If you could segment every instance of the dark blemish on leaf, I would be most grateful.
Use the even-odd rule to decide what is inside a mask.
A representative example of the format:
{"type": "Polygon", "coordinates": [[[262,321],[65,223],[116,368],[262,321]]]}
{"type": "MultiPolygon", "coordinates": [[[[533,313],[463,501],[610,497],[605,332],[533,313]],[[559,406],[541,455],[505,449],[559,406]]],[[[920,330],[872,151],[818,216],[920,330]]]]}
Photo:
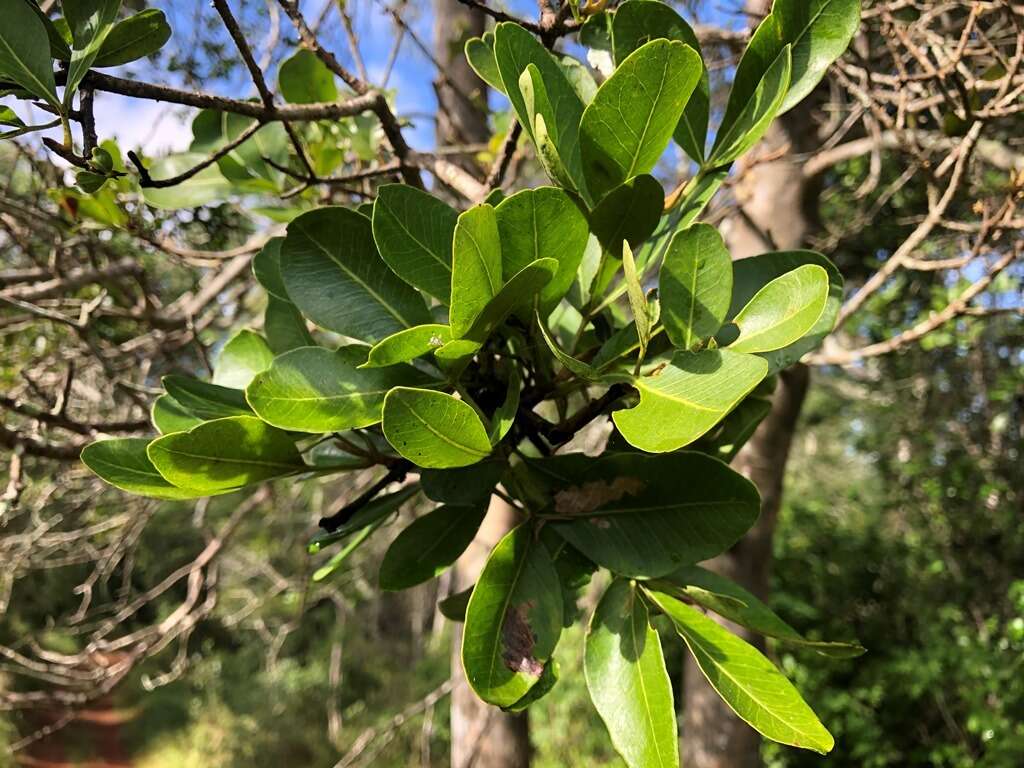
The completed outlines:
{"type": "Polygon", "coordinates": [[[629,495],[637,495],[645,488],[645,484],[641,479],[634,477],[618,477],[611,481],[592,481],[560,491],[555,494],[555,510],[559,515],[573,516],[582,515],[629,495]]]}
{"type": "Polygon", "coordinates": [[[510,607],[502,627],[503,661],[509,670],[539,678],[543,672],[545,666],[532,655],[536,638],[528,623],[527,612],[533,606],[531,601],[510,607]]]}

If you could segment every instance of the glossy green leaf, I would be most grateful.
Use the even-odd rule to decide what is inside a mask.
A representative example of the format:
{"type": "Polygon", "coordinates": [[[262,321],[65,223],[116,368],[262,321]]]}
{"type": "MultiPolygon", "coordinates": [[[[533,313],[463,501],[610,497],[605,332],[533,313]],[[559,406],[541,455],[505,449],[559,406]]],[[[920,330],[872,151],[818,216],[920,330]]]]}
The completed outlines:
{"type": "Polygon", "coordinates": [[[467,467],[451,469],[425,469],[420,472],[421,483],[425,495],[433,501],[458,506],[472,506],[489,500],[494,488],[508,468],[507,461],[497,456],[493,456],[467,467]]]}
{"type": "MultiPolygon", "coordinates": [[[[223,200],[230,196],[234,190],[232,184],[221,172],[217,165],[210,165],[183,182],[170,187],[143,187],[143,197],[148,204],[158,208],[169,209],[192,208],[223,200]]],[[[196,152],[166,156],[149,165],[149,173],[154,180],[169,179],[189,170],[207,159],[206,155],[196,152]]]]}
{"type": "Polygon", "coordinates": [[[555,530],[586,557],[618,574],[639,578],[656,578],[687,564],[699,562],[724,552],[752,526],[759,514],[760,502],[755,486],[717,459],[698,453],[683,452],[653,456],[637,453],[611,453],[595,458],[580,454],[567,454],[528,462],[535,481],[543,482],[552,500],[555,530]]]}
{"type": "Polygon", "coordinates": [[[45,24],[25,0],[13,0],[4,3],[5,19],[0,28],[0,78],[14,82],[26,91],[56,107],[60,106],[53,74],[53,63],[50,57],[50,45],[45,24]]]}
{"type": "Polygon", "coordinates": [[[526,266],[508,280],[482,310],[464,337],[478,344],[483,342],[510,314],[520,308],[534,304],[543,288],[548,285],[557,272],[558,262],[551,258],[542,258],[526,266]]]}
{"type": "MultiPolygon", "coordinates": [[[[779,617],[766,605],[751,593],[736,583],[707,569],[696,566],[689,566],[667,575],[661,581],[677,589],[681,595],[733,622],[761,634],[813,650],[823,655],[835,658],[853,658],[861,655],[866,651],[863,647],[854,643],[810,641],[779,617]]],[[[659,582],[659,588],[664,589],[664,585],[659,582]]]]}
{"type": "Polygon", "coordinates": [[[186,409],[171,396],[164,394],[156,398],[151,409],[151,421],[158,431],[162,434],[189,430],[203,421],[186,409]]]}
{"type": "Polygon", "coordinates": [[[523,525],[508,533],[493,550],[474,589],[467,608],[461,656],[468,683],[480,698],[489,703],[507,707],[515,704],[540,680],[561,634],[563,605],[557,575],[546,547],[537,540],[531,527],[523,525]]]}
{"type": "Polygon", "coordinates": [[[678,737],[673,695],[658,634],[649,624],[647,608],[638,591],[626,580],[616,579],[606,590],[591,619],[586,636],[584,663],[585,678],[590,695],[609,732],[614,746],[630,768],[679,768],[678,737]]]}
{"type": "MultiPolygon", "coordinates": [[[[742,155],[761,139],[776,116],[786,95],[791,73],[791,48],[786,46],[767,70],[747,101],[743,101],[733,117],[728,111],[716,137],[709,164],[715,167],[728,164],[742,155]]],[[[734,104],[730,96],[730,108],[734,104]]]]}
{"type": "Polygon", "coordinates": [[[531,62],[519,78],[519,87],[532,129],[532,134],[537,150],[537,156],[550,179],[566,189],[577,190],[585,196],[585,187],[579,166],[578,143],[575,138],[578,134],[578,126],[560,124],[556,105],[548,94],[548,88],[538,67],[531,62]],[[571,144],[562,138],[562,134],[570,134],[574,140],[571,144]]]}
{"type": "Polygon", "coordinates": [[[275,356],[264,338],[251,330],[242,330],[229,340],[222,349],[215,364],[212,380],[214,384],[230,388],[243,389],[250,383],[255,375],[269,368],[275,356]]]}
{"type": "Polygon", "coordinates": [[[659,182],[650,175],[643,174],[632,179],[608,193],[594,208],[591,214],[591,230],[607,253],[617,259],[621,256],[622,241],[628,242],[631,247],[637,247],[655,231],[661,217],[665,200],[664,192],[659,182]]]}
{"type": "Polygon", "coordinates": [[[430,316],[421,296],[392,272],[378,254],[369,220],[355,211],[339,207],[324,207],[301,215],[289,224],[285,240],[281,247],[281,272],[288,295],[303,314],[321,327],[361,341],[375,342],[405,328],[430,323],[430,316]]]}
{"type": "Polygon", "coordinates": [[[504,94],[504,87],[494,54],[494,34],[489,32],[480,37],[473,37],[467,40],[464,49],[467,60],[478,76],[492,88],[504,94]]]}
{"type": "Polygon", "coordinates": [[[146,453],[149,438],[121,438],[98,441],[90,444],[82,450],[81,460],[93,473],[112,486],[133,494],[169,500],[191,499],[209,494],[172,485],[157,471],[146,453]]]}
{"type": "Polygon", "coordinates": [[[734,351],[751,353],[764,352],[783,348],[797,341],[814,327],[824,311],[829,291],[828,274],[824,268],[815,264],[806,264],[774,279],[758,291],[732,320],[739,330],[739,337],[728,347],[734,351]]]}
{"type": "Polygon", "coordinates": [[[398,535],[385,554],[380,566],[379,582],[382,589],[394,591],[406,589],[438,576],[450,567],[472,543],[488,509],[485,503],[470,507],[442,506],[418,518],[398,535]]]}
{"type": "Polygon", "coordinates": [[[651,337],[652,321],[646,295],[640,280],[631,249],[627,243],[622,244],[623,279],[626,285],[627,295],[636,327],[641,359],[644,356],[651,337]]]}
{"type": "Polygon", "coordinates": [[[268,344],[275,355],[281,354],[295,348],[314,345],[314,341],[307,327],[305,320],[294,304],[289,301],[284,301],[271,295],[268,300],[264,321],[264,330],[268,344]]]}
{"type": "Polygon", "coordinates": [[[842,55],[859,26],[861,0],[775,0],[771,12],[757,28],[736,70],[733,89],[736,95],[730,97],[728,110],[737,111],[733,101],[741,102],[749,99],[761,77],[787,44],[792,47],[792,72],[788,92],[779,110],[779,114],[786,112],[805,98],[819,82],[832,62],[842,55]]]}
{"type": "Polygon", "coordinates": [[[451,286],[450,323],[453,335],[457,338],[464,337],[488,303],[497,295],[503,284],[502,273],[502,250],[495,209],[488,204],[480,204],[459,215],[454,232],[451,286]]]}
{"type": "Polygon", "coordinates": [[[248,401],[255,412],[266,422],[282,429],[315,433],[341,431],[369,426],[381,421],[384,398],[392,388],[402,385],[421,385],[429,383],[428,377],[409,366],[403,365],[367,369],[359,367],[347,349],[333,351],[318,347],[302,347],[276,357],[269,369],[255,376],[246,391],[248,401]]]}
{"type": "Polygon", "coordinates": [[[529,32],[516,23],[500,23],[494,29],[494,50],[496,62],[506,93],[520,122],[532,140],[537,141],[534,116],[538,111],[543,118],[544,126],[569,177],[577,182],[577,187],[582,194],[585,190],[581,189],[583,176],[580,156],[579,127],[584,108],[579,96],[550,52],[529,32]],[[550,109],[530,109],[520,87],[520,78],[532,63],[540,77],[535,81],[543,84],[544,98],[550,109]]]}
{"type": "Polygon", "coordinates": [[[117,23],[109,33],[104,41],[92,66],[100,68],[123,65],[151,55],[159,51],[170,38],[173,33],[162,10],[148,7],[139,13],[117,23]]]}
{"type": "Polygon", "coordinates": [[[33,1],[25,3],[37,16],[43,24],[46,31],[50,46],[50,57],[65,62],[70,60],[71,53],[69,44],[70,33],[67,29],[66,23],[61,17],[57,17],[62,23],[63,32],[67,33],[66,36],[40,7],[33,1]]]}
{"type": "Polygon", "coordinates": [[[339,95],[334,75],[313,51],[302,47],[280,65],[278,77],[279,90],[285,101],[294,104],[300,104],[337,101],[339,95]]]}
{"type": "Polygon", "coordinates": [[[459,215],[450,206],[430,194],[405,184],[391,184],[380,187],[373,209],[373,234],[382,258],[395,273],[409,284],[426,292],[447,305],[451,299],[453,238],[459,215]]]}
{"type": "Polygon", "coordinates": [[[597,380],[599,375],[595,368],[573,357],[562,350],[553,338],[543,319],[538,316],[537,321],[543,338],[549,349],[558,361],[569,371],[575,375],[588,380],[597,380]]]}
{"type": "Polygon", "coordinates": [[[596,200],[636,175],[650,172],[664,151],[682,115],[684,107],[700,79],[703,65],[698,54],[683,43],[661,39],[649,42],[631,54],[602,85],[581,119],[579,140],[584,173],[589,190],[596,200]]]}
{"type": "Polygon", "coordinates": [[[449,325],[429,324],[413,327],[396,333],[380,341],[370,349],[367,361],[362,367],[382,367],[410,361],[440,348],[452,340],[452,333],[449,325]]]}
{"type": "Polygon", "coordinates": [[[822,341],[833,329],[843,299],[843,279],[841,273],[824,255],[811,251],[786,251],[769,253],[733,262],[734,281],[732,302],[729,313],[730,318],[735,316],[753,297],[764,286],[772,280],[806,264],[816,264],[825,269],[828,274],[829,283],[828,298],[824,310],[816,323],[801,339],[782,349],[762,354],[769,362],[771,371],[781,370],[796,362],[805,354],[818,347],[822,341]]]}
{"type": "Polygon", "coordinates": [[[648,593],[672,622],[676,630],[684,640],[698,665],[712,686],[735,713],[767,738],[781,743],[825,753],[833,749],[834,740],[786,677],[756,649],[698,611],[663,593],[653,591],[648,593]]]}
{"type": "Polygon", "coordinates": [[[706,434],[694,447],[707,452],[727,463],[731,461],[752,436],[760,423],[767,416],[771,409],[771,400],[767,397],[758,397],[756,389],[753,394],[747,397],[723,419],[715,430],[706,434]]]}
{"type": "Polygon", "coordinates": [[[147,453],[155,468],[169,482],[207,495],[303,471],[306,467],[291,437],[285,433],[252,416],[235,416],[202,423],[187,432],[172,433],[158,438],[148,445],[147,453]]]}
{"type": "Polygon", "coordinates": [[[189,412],[204,420],[240,415],[251,415],[252,411],[245,399],[245,394],[243,390],[218,385],[179,375],[169,375],[162,378],[162,383],[167,393],[189,412]]]}
{"type": "Polygon", "coordinates": [[[706,224],[695,224],[674,235],[667,248],[659,277],[659,294],[662,305],[662,320],[669,337],[676,347],[689,350],[714,335],[725,321],[732,295],[732,269],[731,256],[716,228],[706,224]]]}
{"type": "MultiPolygon", "coordinates": [[[[658,0],[629,0],[619,6],[613,17],[612,28],[615,61],[621,63],[635,50],[653,39],[664,38],[681,42],[689,46],[700,55],[701,49],[697,36],[690,25],[670,6],[658,0]]],[[[699,163],[703,160],[707,134],[710,105],[710,83],[707,68],[702,65],[701,77],[684,110],[682,117],[675,130],[674,137],[690,157],[699,163]]]]}
{"type": "Polygon", "coordinates": [[[310,540],[307,550],[314,555],[325,547],[350,536],[354,533],[370,528],[374,528],[399,511],[405,503],[420,492],[419,484],[411,483],[396,491],[378,496],[370,502],[357,510],[347,519],[341,522],[335,530],[329,532],[325,531],[319,533],[310,540]]]}
{"type": "Polygon", "coordinates": [[[284,301],[290,302],[281,274],[280,258],[281,246],[284,241],[283,237],[275,237],[269,239],[260,251],[253,257],[252,266],[253,275],[263,288],[272,296],[284,301]]]}
{"type": "Polygon", "coordinates": [[[617,411],[612,415],[616,426],[630,444],[645,451],[656,452],[674,451],[694,441],[714,426],[768,374],[768,363],[761,358],[729,350],[706,350],[698,352],[678,352],[666,366],[655,374],[633,378],[630,383],[640,392],[640,404],[630,409],[617,411]]]}
{"type": "Polygon", "coordinates": [[[489,432],[490,440],[493,446],[500,442],[510,430],[518,415],[522,383],[517,367],[511,366],[509,371],[505,398],[491,416],[491,424],[489,432]]]}
{"type": "Polygon", "coordinates": [[[445,393],[398,386],[386,395],[383,410],[383,432],[389,443],[403,456],[418,466],[429,468],[446,468],[466,466],[480,461],[490,454],[491,446],[486,429],[474,408],[465,402],[445,393]]]}
{"type": "Polygon", "coordinates": [[[95,60],[114,26],[121,4],[121,0],[62,0],[62,9],[72,35],[71,52],[64,95],[64,105],[68,106],[77,87],[95,60]]]}
{"type": "Polygon", "coordinates": [[[526,266],[541,258],[554,258],[559,263],[554,278],[540,291],[541,314],[546,316],[569,290],[583,257],[589,236],[589,226],[586,211],[576,198],[562,190],[552,186],[521,191],[505,199],[495,209],[501,245],[502,273],[505,280],[509,280],[526,266]]]}

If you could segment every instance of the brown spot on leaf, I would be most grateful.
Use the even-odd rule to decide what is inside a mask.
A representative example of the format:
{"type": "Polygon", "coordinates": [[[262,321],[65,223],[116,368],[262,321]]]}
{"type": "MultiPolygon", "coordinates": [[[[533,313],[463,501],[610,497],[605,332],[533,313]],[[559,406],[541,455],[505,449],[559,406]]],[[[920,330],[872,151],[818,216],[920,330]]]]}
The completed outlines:
{"type": "Polygon", "coordinates": [[[609,503],[620,499],[627,495],[638,495],[646,485],[641,479],[634,477],[619,477],[609,481],[592,481],[560,491],[555,494],[555,510],[559,515],[574,516],[583,515],[609,503]]]}
{"type": "Polygon", "coordinates": [[[532,655],[536,638],[529,624],[527,613],[532,606],[531,601],[510,607],[502,627],[503,661],[510,670],[539,678],[543,672],[544,665],[532,655]]]}

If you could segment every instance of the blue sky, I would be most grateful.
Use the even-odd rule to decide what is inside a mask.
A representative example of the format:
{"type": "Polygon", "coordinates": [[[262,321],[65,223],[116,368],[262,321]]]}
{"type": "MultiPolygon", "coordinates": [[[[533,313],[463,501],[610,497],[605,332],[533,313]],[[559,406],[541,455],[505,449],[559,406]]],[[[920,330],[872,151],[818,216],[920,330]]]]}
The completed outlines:
{"type": "MultiPolygon", "coordinates": [[[[101,93],[97,98],[97,120],[100,136],[116,136],[124,150],[140,146],[152,155],[185,149],[191,137],[188,110],[101,93]]],[[[387,87],[396,90],[397,112],[413,121],[406,137],[414,147],[423,150],[433,147],[434,124],[426,117],[435,111],[436,101],[432,84],[436,70],[431,62],[408,37],[403,44],[387,87]]],[[[385,0],[348,0],[362,54],[371,80],[377,81],[384,69],[395,38],[396,27],[385,9],[385,0]]],[[[216,14],[205,0],[151,0],[151,5],[162,8],[167,14],[175,33],[169,45],[184,53],[190,44],[190,29],[203,20],[216,23],[216,14]]],[[[431,0],[410,0],[403,15],[415,33],[427,46],[431,46],[433,18],[431,0]]],[[[336,14],[332,12],[321,39],[348,66],[353,66],[353,60],[336,14]]],[[[733,26],[744,21],[735,12],[738,0],[711,1],[699,4],[708,11],[702,21],[733,26]]],[[[239,97],[254,96],[254,89],[243,71],[231,80],[203,83],[204,90],[239,97]]],[[[232,6],[248,25],[264,34],[270,23],[265,4],[236,2],[232,6]]],[[[537,8],[536,0],[490,0],[491,4],[527,18],[536,18],[537,8]]],[[[174,83],[174,78],[146,67],[129,66],[110,71],[121,76],[136,74],[143,79],[174,83]]],[[[329,0],[306,0],[300,4],[307,19],[316,19],[329,0]]],[[[295,34],[282,14],[282,39],[295,40],[295,34]]],[[[275,51],[274,65],[287,55],[287,46],[282,42],[275,51]]],[[[269,77],[275,78],[272,65],[269,77]]]]}

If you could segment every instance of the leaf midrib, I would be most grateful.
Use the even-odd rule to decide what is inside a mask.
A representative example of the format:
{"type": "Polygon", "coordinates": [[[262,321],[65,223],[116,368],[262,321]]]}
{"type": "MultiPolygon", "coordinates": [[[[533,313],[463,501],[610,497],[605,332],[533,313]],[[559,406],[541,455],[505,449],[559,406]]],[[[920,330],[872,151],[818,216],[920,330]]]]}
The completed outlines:
{"type": "Polygon", "coordinates": [[[437,437],[457,449],[462,450],[473,455],[477,455],[483,457],[489,456],[489,452],[484,452],[466,445],[459,443],[438,430],[431,424],[418,414],[410,404],[403,402],[399,400],[409,413],[429,431],[437,437]]]}

